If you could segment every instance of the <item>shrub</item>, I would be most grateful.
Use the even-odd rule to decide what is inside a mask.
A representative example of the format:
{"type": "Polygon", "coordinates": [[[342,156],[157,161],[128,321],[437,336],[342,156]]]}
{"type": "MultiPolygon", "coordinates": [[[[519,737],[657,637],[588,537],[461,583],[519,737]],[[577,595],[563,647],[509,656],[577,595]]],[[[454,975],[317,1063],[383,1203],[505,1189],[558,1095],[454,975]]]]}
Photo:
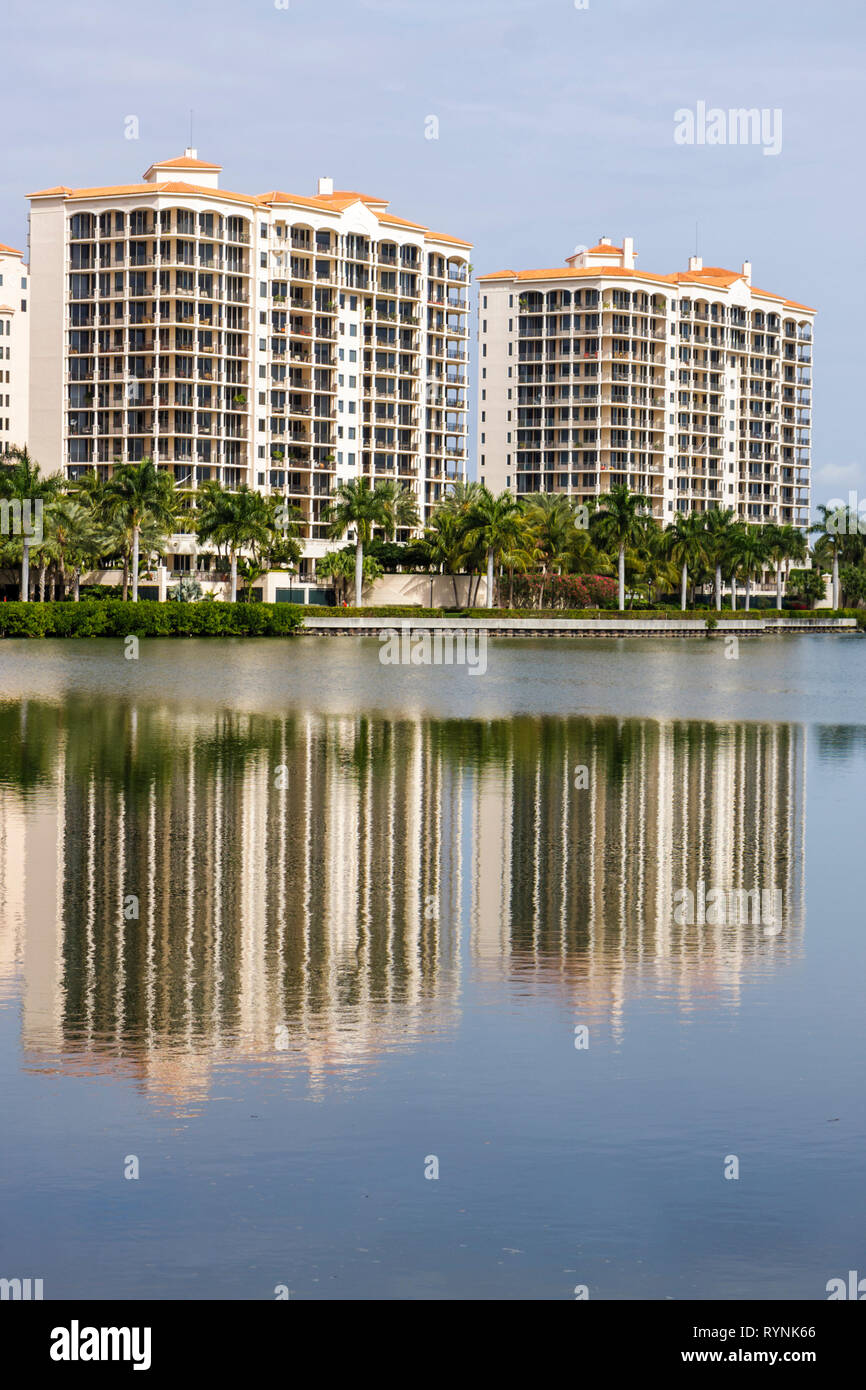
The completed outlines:
{"type": "Polygon", "coordinates": [[[594,575],[552,575],[545,579],[538,575],[521,575],[514,578],[514,599],[517,607],[533,609],[539,607],[539,601],[543,596],[545,608],[558,609],[615,608],[617,600],[617,582],[610,577],[594,575]]]}
{"type": "Polygon", "coordinates": [[[168,591],[167,599],[184,603],[199,602],[202,598],[203,592],[202,587],[198,580],[192,577],[184,577],[168,591]]]}
{"type": "Polygon", "coordinates": [[[130,635],[144,637],[192,635],[284,636],[295,632],[302,622],[296,606],[280,604],[172,603],[167,605],[145,600],[135,604],[111,600],[86,600],[79,603],[31,603],[9,602],[0,605],[0,637],[123,637],[130,635]]]}

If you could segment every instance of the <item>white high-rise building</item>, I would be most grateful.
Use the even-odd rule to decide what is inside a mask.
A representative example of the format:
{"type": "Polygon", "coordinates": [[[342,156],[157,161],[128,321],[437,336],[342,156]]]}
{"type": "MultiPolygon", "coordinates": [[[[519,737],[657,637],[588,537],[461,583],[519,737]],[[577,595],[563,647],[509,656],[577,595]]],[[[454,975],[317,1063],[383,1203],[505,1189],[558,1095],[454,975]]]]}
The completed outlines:
{"type": "Polygon", "coordinates": [[[21,251],[0,243],[0,457],[12,446],[24,447],[28,440],[29,336],[30,314],[30,276],[21,251]]]}
{"type": "Polygon", "coordinates": [[[730,507],[741,521],[809,525],[813,308],[754,287],[750,262],[737,271],[710,266],[693,256],[686,271],[662,275],[639,270],[631,237],[617,247],[604,237],[596,246],[574,253],[558,268],[519,271],[507,270],[480,277],[479,326],[478,475],[493,491],[558,492],[586,499],[604,494],[616,482],[650,496],[656,518],[666,523],[677,513],[730,507]]]}
{"type": "Polygon", "coordinates": [[[72,477],[94,467],[107,477],[115,463],[151,457],[188,490],[211,478],[233,488],[243,483],[284,497],[302,511],[306,556],[320,555],[329,547],[322,511],[336,483],[353,478],[392,479],[416,491],[422,521],[449,480],[465,477],[466,451],[469,243],[392,215],[385,200],[335,188],[324,178],[311,198],[277,191],[252,196],[219,188],[220,166],[200,160],[191,148],[182,157],[151,165],[140,184],[89,188],[52,187],[31,195],[30,246],[34,288],[31,349],[31,449],[46,472],[60,467],[72,477]]]}

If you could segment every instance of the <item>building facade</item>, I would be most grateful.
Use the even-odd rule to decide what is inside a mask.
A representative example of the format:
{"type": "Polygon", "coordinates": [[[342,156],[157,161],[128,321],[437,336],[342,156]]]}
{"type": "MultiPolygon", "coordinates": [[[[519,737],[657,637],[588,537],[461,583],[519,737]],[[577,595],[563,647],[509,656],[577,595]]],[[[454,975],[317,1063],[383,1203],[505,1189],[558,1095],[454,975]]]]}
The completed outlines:
{"type": "Polygon", "coordinates": [[[685,273],[655,274],[637,270],[633,240],[627,237],[620,248],[605,239],[570,256],[563,267],[489,274],[479,279],[478,477],[494,492],[507,488],[516,493],[559,492],[587,500],[622,482],[651,498],[654,515],[665,524],[678,513],[730,507],[743,522],[809,525],[813,309],[755,287],[749,262],[738,272],[705,266],[693,256],[685,273]]]}
{"type": "Polygon", "coordinates": [[[415,490],[422,520],[450,480],[466,476],[469,243],[392,215],[385,200],[335,189],[325,178],[312,198],[274,191],[257,196],[221,190],[218,166],[187,150],[182,157],[150,166],[141,185],[71,189],[60,185],[31,195],[30,242],[34,286],[31,352],[31,449],[47,472],[59,467],[72,477],[94,468],[107,477],[117,463],[151,457],[186,490],[214,478],[232,489],[244,483],[283,498],[301,510],[307,559],[329,548],[323,511],[335,485],[353,478],[391,479],[415,490]]]}
{"type": "Polygon", "coordinates": [[[0,456],[14,446],[23,447],[28,443],[29,373],[30,277],[21,251],[0,243],[0,456]]]}

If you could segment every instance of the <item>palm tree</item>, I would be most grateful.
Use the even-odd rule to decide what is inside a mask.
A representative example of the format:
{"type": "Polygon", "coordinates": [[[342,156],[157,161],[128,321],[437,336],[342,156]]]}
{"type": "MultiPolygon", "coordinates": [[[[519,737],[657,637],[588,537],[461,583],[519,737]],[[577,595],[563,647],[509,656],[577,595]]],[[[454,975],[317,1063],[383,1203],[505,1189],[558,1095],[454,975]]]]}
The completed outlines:
{"type": "MultiPolygon", "coordinates": [[[[514,574],[515,570],[525,573],[536,566],[542,557],[531,531],[524,526],[519,537],[502,551],[500,558],[501,566],[508,571],[509,585],[508,607],[513,609],[514,593],[514,574]]],[[[538,601],[541,608],[541,594],[538,601]]]]}
{"type": "Polygon", "coordinates": [[[496,562],[522,538],[521,515],[520,504],[510,491],[504,491],[495,497],[484,487],[467,513],[465,539],[469,547],[480,546],[486,555],[487,589],[486,607],[494,607],[494,569],[496,562]]]}
{"type": "Polygon", "coordinates": [[[526,527],[542,560],[542,586],[539,598],[539,608],[543,608],[544,587],[549,576],[554,570],[560,574],[569,564],[575,548],[575,516],[572,503],[563,495],[540,493],[522,498],[522,513],[526,527]]]}
{"type": "Polygon", "coordinates": [[[329,524],[329,537],[335,540],[342,539],[350,528],[355,528],[355,607],[362,607],[364,546],[370,542],[375,525],[385,530],[393,523],[393,493],[389,489],[383,497],[381,485],[372,488],[368,479],[361,476],[338,485],[324,514],[329,524]]]}
{"type": "Polygon", "coordinates": [[[832,508],[822,504],[818,506],[819,520],[810,526],[809,531],[820,536],[815,550],[830,557],[832,572],[832,607],[837,610],[840,605],[839,572],[840,556],[843,550],[844,538],[847,534],[849,518],[848,509],[843,506],[832,508]]]}
{"type": "Polygon", "coordinates": [[[238,553],[245,547],[252,548],[255,560],[272,540],[272,509],[265,497],[245,484],[235,491],[226,491],[220,483],[212,481],[204,484],[199,493],[196,527],[198,541],[203,544],[213,540],[221,550],[224,546],[228,550],[231,566],[230,602],[235,603],[237,598],[238,553]]]}
{"type": "Polygon", "coordinates": [[[77,600],[81,564],[88,559],[94,559],[98,556],[103,538],[98,530],[92,509],[82,504],[74,494],[64,494],[52,501],[47,508],[48,527],[55,544],[61,596],[65,598],[67,587],[67,562],[72,566],[77,600]]]}
{"type": "Polygon", "coordinates": [[[647,513],[651,511],[651,500],[644,495],[631,492],[626,484],[614,484],[607,494],[603,505],[593,515],[591,525],[593,532],[605,546],[618,552],[618,607],[621,612],[625,607],[625,561],[626,547],[638,544],[641,539],[647,513]]]}
{"type": "Polygon", "coordinates": [[[448,483],[438,508],[465,514],[477,502],[483,490],[483,485],[476,481],[467,481],[459,479],[448,483]]]}
{"type": "Polygon", "coordinates": [[[416,494],[408,487],[386,479],[376,485],[375,491],[381,502],[383,519],[382,527],[388,540],[393,540],[398,529],[416,529],[420,523],[416,494]]]}
{"type": "Polygon", "coordinates": [[[761,572],[767,558],[767,542],[763,527],[752,524],[737,526],[732,539],[731,559],[732,563],[732,574],[739,573],[745,577],[745,612],[750,610],[751,581],[753,576],[761,572]]]}
{"type": "Polygon", "coordinates": [[[785,540],[786,551],[784,559],[785,569],[785,578],[786,584],[790,575],[791,564],[802,564],[806,559],[808,552],[808,544],[806,534],[798,527],[788,524],[780,528],[785,540]]]}
{"type": "Polygon", "coordinates": [[[140,532],[147,516],[153,524],[169,532],[178,509],[173,476],[166,471],[158,469],[151,458],[144,458],[140,463],[120,464],[105,487],[105,504],[108,512],[131,536],[132,602],[138,602],[140,532]]]}
{"type": "Polygon", "coordinates": [[[463,520],[458,511],[442,505],[433,513],[425,530],[421,544],[429,562],[442,572],[451,575],[455,607],[459,607],[459,597],[456,579],[466,557],[466,551],[463,520]]]}
{"type": "MultiPolygon", "coordinates": [[[[62,480],[59,474],[43,477],[39,464],[32,458],[26,446],[13,446],[7,450],[3,457],[0,469],[0,497],[17,503],[28,503],[37,508],[37,515],[41,515],[41,509],[59,490],[62,480]]],[[[28,601],[30,588],[29,570],[30,552],[33,541],[32,536],[22,531],[21,579],[20,594],[21,601],[28,601]]]]}
{"type": "Polygon", "coordinates": [[[730,509],[714,508],[704,514],[704,524],[706,535],[706,550],[708,561],[714,568],[714,594],[716,611],[722,611],[722,571],[727,559],[735,526],[734,512],[730,509]]]}
{"type": "Polygon", "coordinates": [[[680,568],[681,590],[681,611],[686,611],[689,569],[694,570],[707,563],[708,553],[703,515],[699,513],[693,513],[687,516],[682,515],[668,527],[665,533],[666,548],[672,562],[680,568]]]}

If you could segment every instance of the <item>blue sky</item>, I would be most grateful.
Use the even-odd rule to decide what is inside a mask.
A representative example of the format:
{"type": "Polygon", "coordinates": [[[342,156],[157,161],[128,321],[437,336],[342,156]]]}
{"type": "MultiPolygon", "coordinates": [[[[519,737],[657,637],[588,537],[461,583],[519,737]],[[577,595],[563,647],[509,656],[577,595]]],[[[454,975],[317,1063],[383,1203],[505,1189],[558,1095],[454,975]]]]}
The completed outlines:
{"type": "Polygon", "coordinates": [[[276,187],[311,194],[321,173],[336,184],[390,198],[393,212],[473,240],[476,272],[557,264],[577,245],[633,234],[642,268],[664,272],[684,267],[696,241],[704,262],[736,268],[750,258],[755,285],[816,306],[814,500],[866,492],[866,456],[854,420],[861,389],[864,282],[857,263],[863,238],[864,39],[866,12],[861,0],[728,0],[589,0],[585,10],[568,0],[326,0],[267,0],[88,1],[86,9],[48,0],[39,6],[4,0],[4,148],[0,169],[0,241],[21,246],[26,235],[26,192],[61,182],[74,185],[137,181],[152,159],[177,155],[189,141],[189,107],[195,109],[193,142],[201,156],[224,163],[223,187],[257,192],[276,187]],[[675,112],[703,101],[710,107],[782,108],[782,152],[766,157],[759,146],[682,146],[673,142],[675,112]],[[125,139],[125,119],[138,117],[139,139],[125,139]],[[438,140],[424,138],[430,115],[438,119],[438,140]]]}

